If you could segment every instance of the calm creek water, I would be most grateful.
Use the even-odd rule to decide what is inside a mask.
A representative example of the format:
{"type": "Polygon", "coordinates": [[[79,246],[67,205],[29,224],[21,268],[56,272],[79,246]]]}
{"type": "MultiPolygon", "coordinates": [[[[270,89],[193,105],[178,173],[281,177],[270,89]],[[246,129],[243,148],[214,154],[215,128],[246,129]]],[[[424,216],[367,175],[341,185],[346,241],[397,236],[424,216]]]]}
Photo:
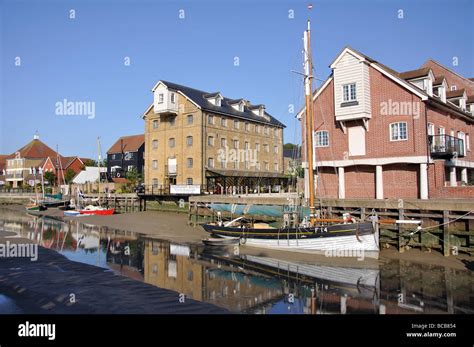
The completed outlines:
{"type": "MultiPolygon", "coordinates": [[[[471,270],[455,270],[450,268],[403,261],[379,261],[379,268],[363,269],[291,262],[258,256],[235,255],[233,250],[212,251],[202,246],[190,246],[153,239],[129,232],[84,224],[79,220],[64,222],[31,216],[24,213],[0,208],[0,231],[9,236],[27,238],[44,247],[55,250],[71,260],[105,268],[132,279],[176,291],[196,300],[207,302],[240,313],[289,314],[331,313],[335,314],[380,313],[394,314],[403,313],[474,313],[474,283],[471,270]]],[[[0,313],[22,313],[21,303],[11,297],[5,296],[0,283],[0,313]]]]}

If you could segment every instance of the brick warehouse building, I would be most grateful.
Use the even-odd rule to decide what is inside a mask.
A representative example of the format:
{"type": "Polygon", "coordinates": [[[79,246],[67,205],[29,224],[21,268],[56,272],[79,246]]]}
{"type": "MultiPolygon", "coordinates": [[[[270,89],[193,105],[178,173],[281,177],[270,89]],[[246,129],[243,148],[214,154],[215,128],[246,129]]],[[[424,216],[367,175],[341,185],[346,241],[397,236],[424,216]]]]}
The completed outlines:
{"type": "MultiPolygon", "coordinates": [[[[395,198],[474,198],[473,176],[474,168],[474,157],[472,139],[474,132],[474,81],[463,77],[429,59],[420,69],[399,73],[347,46],[331,64],[332,73],[319,89],[313,94],[314,110],[314,134],[315,160],[317,164],[317,194],[322,197],[345,198],[374,198],[378,199],[395,198]]],[[[303,149],[306,135],[303,128],[303,149]]],[[[298,116],[302,116],[304,109],[298,116]]]]}

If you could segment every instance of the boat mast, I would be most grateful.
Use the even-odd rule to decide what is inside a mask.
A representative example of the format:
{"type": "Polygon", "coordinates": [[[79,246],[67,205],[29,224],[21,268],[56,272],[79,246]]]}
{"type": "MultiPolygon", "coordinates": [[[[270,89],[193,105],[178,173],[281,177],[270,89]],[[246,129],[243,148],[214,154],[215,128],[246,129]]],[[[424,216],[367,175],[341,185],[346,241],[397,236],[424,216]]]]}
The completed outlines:
{"type": "Polygon", "coordinates": [[[313,77],[312,73],[313,67],[311,54],[310,33],[310,20],[308,20],[308,25],[307,29],[304,33],[304,72],[306,115],[306,129],[305,133],[306,139],[306,150],[308,166],[309,192],[310,221],[311,225],[314,225],[315,213],[315,200],[314,185],[313,140],[313,127],[312,82],[313,77]]]}
{"type": "Polygon", "coordinates": [[[98,201],[100,207],[101,205],[100,203],[101,193],[100,185],[101,181],[101,150],[100,141],[100,137],[97,137],[98,155],[98,168],[99,172],[98,187],[98,201]]]}

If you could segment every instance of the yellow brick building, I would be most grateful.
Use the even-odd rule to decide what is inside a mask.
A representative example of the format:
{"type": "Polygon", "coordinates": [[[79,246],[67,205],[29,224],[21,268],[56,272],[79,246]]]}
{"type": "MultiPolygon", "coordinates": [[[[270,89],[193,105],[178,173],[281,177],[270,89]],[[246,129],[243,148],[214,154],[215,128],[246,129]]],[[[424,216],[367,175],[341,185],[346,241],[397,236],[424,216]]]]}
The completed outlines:
{"type": "Polygon", "coordinates": [[[223,97],[221,93],[210,93],[165,81],[159,81],[152,90],[154,101],[142,116],[145,121],[145,183],[147,187],[152,187],[157,191],[161,189],[168,189],[170,185],[200,185],[202,190],[218,193],[234,191],[243,192],[266,191],[271,187],[276,187],[285,184],[283,157],[283,130],[285,126],[266,112],[264,105],[252,105],[249,101],[242,99],[235,100],[223,97]]]}

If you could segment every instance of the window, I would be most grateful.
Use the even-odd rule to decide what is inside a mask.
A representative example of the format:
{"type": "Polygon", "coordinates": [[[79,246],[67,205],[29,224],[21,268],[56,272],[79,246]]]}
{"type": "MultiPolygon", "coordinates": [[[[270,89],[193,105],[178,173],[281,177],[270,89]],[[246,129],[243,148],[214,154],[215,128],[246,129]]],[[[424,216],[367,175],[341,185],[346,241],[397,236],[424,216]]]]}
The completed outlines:
{"type": "Polygon", "coordinates": [[[169,120],[170,126],[174,126],[176,121],[176,117],[175,116],[171,116],[169,120]]]}
{"type": "Polygon", "coordinates": [[[221,126],[223,127],[227,127],[227,119],[223,117],[221,119],[221,126]]]}
{"type": "Polygon", "coordinates": [[[171,103],[173,103],[174,105],[175,101],[175,93],[171,93],[171,103]]]}
{"type": "Polygon", "coordinates": [[[462,147],[459,149],[463,152],[459,153],[461,155],[465,155],[467,147],[466,142],[466,134],[464,132],[460,131],[458,131],[457,134],[457,138],[461,140],[462,140],[462,147]]]}
{"type": "Polygon", "coordinates": [[[245,142],[244,146],[245,150],[248,150],[249,148],[249,142],[245,142]]]}
{"type": "Polygon", "coordinates": [[[187,136],[186,139],[186,143],[188,147],[192,146],[193,144],[193,137],[191,136],[187,136]]]}
{"type": "Polygon", "coordinates": [[[234,122],[234,129],[239,129],[239,121],[238,120],[234,120],[233,124],[234,122]]]}
{"type": "Polygon", "coordinates": [[[210,115],[208,115],[208,124],[213,125],[214,123],[214,116],[210,115]]]}
{"type": "Polygon", "coordinates": [[[245,124],[245,131],[250,131],[250,125],[247,121],[245,124]]]}
{"type": "Polygon", "coordinates": [[[469,134],[466,134],[466,140],[465,138],[466,148],[469,152],[470,150],[470,139],[469,134]]]}
{"type": "Polygon", "coordinates": [[[192,168],[193,166],[193,158],[187,158],[187,168],[192,168]]]}
{"type": "Polygon", "coordinates": [[[238,107],[238,109],[240,112],[244,112],[244,104],[242,103],[240,103],[238,107]]]}
{"type": "Polygon", "coordinates": [[[247,171],[249,168],[249,163],[250,162],[246,161],[244,163],[244,167],[247,171]]]}
{"type": "Polygon", "coordinates": [[[158,147],[158,139],[157,141],[156,139],[152,141],[152,147],[153,149],[157,149],[158,147]]]}
{"type": "Polygon", "coordinates": [[[329,145],[329,132],[327,131],[319,131],[317,132],[316,133],[316,142],[315,146],[318,147],[328,147],[329,145]]]}
{"type": "Polygon", "coordinates": [[[239,148],[239,144],[238,140],[233,140],[233,149],[238,149],[239,148]]]}
{"type": "Polygon", "coordinates": [[[158,103],[161,104],[164,102],[164,94],[162,93],[161,92],[158,96],[158,103]]]}
{"type": "Polygon", "coordinates": [[[450,88],[451,91],[457,90],[457,86],[456,85],[452,85],[450,88]]]}
{"type": "Polygon", "coordinates": [[[188,115],[187,118],[187,124],[189,125],[193,124],[193,115],[188,115]]]}
{"type": "Polygon", "coordinates": [[[278,171],[278,163],[274,163],[274,171],[278,171]]]}
{"type": "Polygon", "coordinates": [[[221,169],[225,169],[226,167],[226,162],[225,158],[221,160],[220,159],[220,163],[221,169]]]}
{"type": "Polygon", "coordinates": [[[153,179],[152,180],[152,184],[153,188],[158,188],[158,180],[159,179],[155,178],[153,179]]]}
{"type": "Polygon", "coordinates": [[[262,145],[264,146],[264,150],[265,152],[269,152],[269,145],[267,144],[262,145]]]}
{"type": "Polygon", "coordinates": [[[225,148],[227,146],[226,139],[227,138],[221,138],[221,148],[225,148]]]}
{"type": "Polygon", "coordinates": [[[278,146],[274,146],[274,151],[272,151],[276,154],[278,154],[278,146]]]}
{"type": "Polygon", "coordinates": [[[256,133],[260,133],[260,126],[259,125],[255,125],[255,131],[256,133]]]}
{"type": "Polygon", "coordinates": [[[428,135],[434,135],[435,128],[433,123],[428,123],[427,131],[428,135]]]}
{"type": "Polygon", "coordinates": [[[219,106],[220,108],[221,104],[221,98],[219,97],[218,96],[215,100],[216,107],[217,106],[219,106]]]}
{"type": "Polygon", "coordinates": [[[348,102],[355,101],[356,99],[356,84],[354,83],[349,84],[343,85],[343,100],[344,102],[348,102]]]}
{"type": "Polygon", "coordinates": [[[266,127],[265,125],[264,130],[265,135],[269,135],[269,127],[266,127]]]}
{"type": "Polygon", "coordinates": [[[269,171],[269,163],[268,162],[264,162],[265,170],[268,171],[269,171]]]}
{"type": "Polygon", "coordinates": [[[259,152],[260,150],[260,143],[256,143],[255,146],[256,151],[259,152]]]}
{"type": "Polygon", "coordinates": [[[209,168],[213,168],[214,166],[214,159],[212,158],[208,158],[208,166],[209,168]]]}
{"type": "Polygon", "coordinates": [[[175,138],[169,138],[169,146],[170,148],[174,148],[175,146],[175,138]]]}
{"type": "Polygon", "coordinates": [[[261,168],[260,163],[258,160],[255,164],[255,166],[256,170],[260,170],[261,168]]]}
{"type": "Polygon", "coordinates": [[[407,140],[407,123],[405,122],[397,122],[399,123],[394,123],[390,124],[390,140],[393,141],[400,141],[407,140]]]}
{"type": "Polygon", "coordinates": [[[153,120],[153,129],[157,129],[159,124],[158,120],[153,120]]]}
{"type": "Polygon", "coordinates": [[[238,161],[234,161],[233,164],[233,168],[235,169],[239,169],[239,165],[238,161]]]}
{"type": "Polygon", "coordinates": [[[212,136],[208,136],[208,146],[214,146],[214,137],[212,136]]]}
{"type": "Polygon", "coordinates": [[[153,170],[159,169],[158,168],[158,162],[157,160],[153,160],[152,165],[153,170]]]}
{"type": "Polygon", "coordinates": [[[186,184],[189,185],[193,185],[193,178],[187,178],[186,180],[186,184]]]}

